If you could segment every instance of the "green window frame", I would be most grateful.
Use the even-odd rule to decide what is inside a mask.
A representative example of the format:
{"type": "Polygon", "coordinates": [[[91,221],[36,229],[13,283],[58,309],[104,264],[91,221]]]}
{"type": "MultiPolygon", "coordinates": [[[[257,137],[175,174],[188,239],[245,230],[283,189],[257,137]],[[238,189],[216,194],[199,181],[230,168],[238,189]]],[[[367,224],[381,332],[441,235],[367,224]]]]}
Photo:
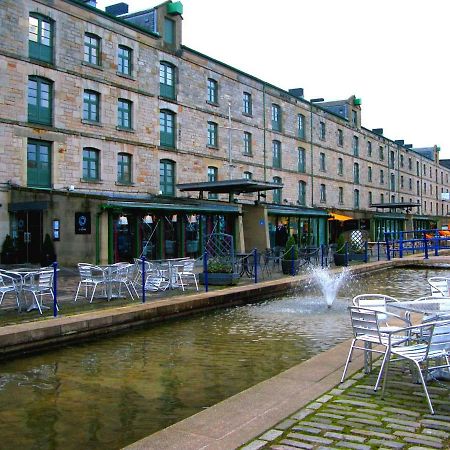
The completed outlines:
{"type": "Polygon", "coordinates": [[[123,75],[130,76],[132,75],[133,63],[133,50],[127,46],[119,45],[118,48],[118,72],[123,75]]]}
{"type": "Polygon", "coordinates": [[[253,175],[252,172],[248,171],[244,171],[243,176],[245,177],[243,178],[247,180],[251,180],[253,179],[253,175]]]}
{"type": "Polygon", "coordinates": [[[380,169],[380,184],[384,184],[384,173],[383,169],[380,169]]]}
{"type": "Polygon", "coordinates": [[[342,205],[343,203],[344,205],[344,191],[343,187],[339,187],[338,190],[338,204],[342,205]]]}
{"type": "Polygon", "coordinates": [[[356,157],[360,156],[359,155],[359,140],[358,136],[353,136],[353,155],[356,157]]]}
{"type": "MultiPolygon", "coordinates": [[[[209,166],[207,170],[208,182],[216,182],[218,179],[218,169],[217,167],[209,166]]],[[[211,199],[216,199],[218,198],[218,194],[209,192],[208,194],[208,198],[211,199]]]]}
{"type": "Polygon", "coordinates": [[[360,205],[360,193],[359,189],[355,189],[354,192],[354,207],[355,209],[359,209],[360,205]]]}
{"type": "Polygon", "coordinates": [[[338,175],[343,176],[343,158],[339,157],[341,158],[338,158],[338,164],[337,171],[338,175]]]}
{"type": "Polygon", "coordinates": [[[252,97],[251,93],[245,92],[243,94],[243,113],[247,115],[252,115],[253,112],[252,97]]]}
{"type": "Polygon", "coordinates": [[[384,148],[383,146],[379,146],[379,160],[384,160],[384,148]]]}
{"type": "Polygon", "coordinates": [[[372,167],[370,166],[368,166],[368,182],[372,182],[372,167]]]}
{"type": "Polygon", "coordinates": [[[172,148],[175,148],[175,113],[169,110],[160,110],[160,146],[172,148]]]}
{"type": "Polygon", "coordinates": [[[97,66],[101,66],[100,50],[101,42],[101,38],[95,34],[89,33],[85,33],[84,38],[84,62],[90,64],[97,66]]]}
{"type": "Polygon", "coordinates": [[[337,143],[339,146],[343,146],[344,141],[343,134],[343,130],[339,129],[337,130],[338,132],[338,138],[337,143]]]}
{"type": "Polygon", "coordinates": [[[98,92],[90,90],[85,90],[83,97],[83,120],[98,123],[100,120],[100,114],[99,110],[100,100],[100,95],[98,92]]]}
{"type": "Polygon", "coordinates": [[[321,203],[325,203],[326,201],[326,185],[324,184],[320,184],[320,201],[321,203]]]}
{"type": "Polygon", "coordinates": [[[306,171],[306,151],[304,148],[300,147],[298,149],[298,172],[303,173],[307,172],[306,171]]]}
{"type": "Polygon", "coordinates": [[[252,134],[249,132],[245,132],[243,133],[244,153],[246,155],[252,155],[252,134]]]}
{"type": "Polygon", "coordinates": [[[354,163],[353,168],[353,180],[354,184],[359,184],[360,180],[359,174],[360,172],[359,167],[359,163],[354,163]]]}
{"type": "Polygon", "coordinates": [[[119,153],[117,161],[117,182],[124,184],[131,184],[132,180],[132,155],[125,153],[119,153]]]}
{"type": "Polygon", "coordinates": [[[302,114],[298,114],[297,119],[297,127],[298,137],[302,139],[305,139],[305,116],[302,114]]]}
{"type": "Polygon", "coordinates": [[[160,62],[160,96],[165,98],[174,99],[176,98],[175,89],[176,79],[175,70],[175,66],[167,62],[160,62]]]}
{"type": "Polygon", "coordinates": [[[207,83],[207,101],[208,103],[217,104],[218,102],[218,83],[215,79],[208,78],[207,83]]]}
{"type": "Polygon", "coordinates": [[[281,109],[279,105],[273,104],[272,104],[271,108],[271,112],[272,130],[281,132],[282,128],[281,113],[281,109]]]}
{"type": "Polygon", "coordinates": [[[166,17],[164,19],[164,33],[163,38],[165,43],[170,45],[174,45],[176,40],[176,22],[166,17]]]}
{"type": "Polygon", "coordinates": [[[52,143],[50,142],[29,139],[27,143],[27,185],[31,187],[36,187],[51,188],[51,169],[52,165],[51,154],[52,143]]]}
{"type": "Polygon", "coordinates": [[[52,107],[53,95],[53,83],[49,80],[39,77],[31,76],[28,80],[28,122],[50,125],[52,125],[53,115],[52,107]]]}
{"type": "Polygon", "coordinates": [[[100,154],[99,150],[91,147],[83,148],[83,161],[82,176],[83,180],[90,181],[98,181],[100,178],[100,164],[99,157],[100,159],[100,154]]]}
{"type": "Polygon", "coordinates": [[[326,172],[326,157],[325,153],[321,152],[319,156],[319,170],[322,172],[326,172]]]}
{"type": "Polygon", "coordinates": [[[175,162],[171,160],[163,159],[160,162],[160,194],[168,196],[175,196],[175,162]]]}
{"type": "Polygon", "coordinates": [[[306,206],[306,182],[304,181],[299,181],[298,186],[299,187],[298,194],[298,204],[302,206],[306,206]]]}
{"type": "Polygon", "coordinates": [[[395,183],[395,174],[391,173],[390,178],[390,189],[391,191],[395,191],[396,190],[395,183]]]}
{"type": "Polygon", "coordinates": [[[370,190],[368,193],[368,206],[370,207],[372,205],[373,201],[373,194],[370,190]]]}
{"type": "Polygon", "coordinates": [[[321,140],[325,140],[326,138],[326,126],[325,122],[321,121],[319,124],[320,127],[319,132],[319,137],[321,140]]]}
{"type": "Polygon", "coordinates": [[[53,20],[39,14],[30,14],[29,19],[29,56],[30,58],[50,63],[53,63],[53,53],[54,31],[53,20]]]}
{"type": "MultiPolygon", "coordinates": [[[[282,188],[278,188],[273,190],[273,203],[280,204],[282,199],[282,188]]],[[[282,184],[282,179],[279,177],[273,177],[273,182],[277,184],[282,184]]]]}
{"type": "Polygon", "coordinates": [[[396,168],[395,167],[395,152],[393,151],[390,152],[389,167],[392,169],[396,168]]]}
{"type": "Polygon", "coordinates": [[[370,157],[372,156],[372,145],[371,141],[368,141],[367,144],[367,156],[370,157]]]}
{"type": "Polygon", "coordinates": [[[281,168],[282,166],[281,141],[274,140],[272,143],[272,164],[273,168],[281,168]]]}
{"type": "Polygon", "coordinates": [[[217,123],[208,121],[207,124],[207,146],[210,147],[217,148],[218,146],[218,127],[217,123]]]}
{"type": "Polygon", "coordinates": [[[132,102],[128,100],[124,99],[118,99],[118,122],[117,124],[118,128],[121,128],[129,130],[132,129],[132,102]]]}

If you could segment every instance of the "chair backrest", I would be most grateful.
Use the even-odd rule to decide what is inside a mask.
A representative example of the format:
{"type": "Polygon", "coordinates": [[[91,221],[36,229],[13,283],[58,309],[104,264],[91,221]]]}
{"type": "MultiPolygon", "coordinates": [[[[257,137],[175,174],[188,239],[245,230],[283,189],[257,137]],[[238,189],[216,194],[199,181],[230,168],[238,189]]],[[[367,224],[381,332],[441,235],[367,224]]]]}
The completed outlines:
{"type": "Polygon", "coordinates": [[[194,267],[195,261],[192,259],[187,260],[183,261],[183,272],[186,273],[191,273],[194,271],[194,267]]]}
{"type": "Polygon", "coordinates": [[[429,354],[431,353],[435,355],[436,352],[442,352],[443,356],[449,353],[450,347],[450,320],[443,320],[421,326],[421,335],[428,343],[428,347],[423,360],[427,359],[429,354]]]}
{"type": "Polygon", "coordinates": [[[444,277],[431,277],[427,279],[427,281],[430,286],[432,296],[443,296],[447,297],[450,295],[449,290],[449,286],[450,278],[444,277]]]}
{"type": "Polygon", "coordinates": [[[363,336],[369,336],[371,341],[381,343],[382,341],[380,333],[379,324],[379,317],[378,319],[379,312],[371,309],[360,308],[356,307],[349,307],[352,329],[354,338],[358,339],[363,336]]]}
{"type": "Polygon", "coordinates": [[[0,271],[0,286],[11,288],[15,288],[16,287],[16,283],[14,278],[4,273],[1,273],[0,271]]]}
{"type": "Polygon", "coordinates": [[[394,298],[387,295],[381,294],[360,294],[352,299],[352,304],[357,307],[369,308],[380,312],[378,319],[383,321],[386,320],[387,316],[386,314],[382,314],[387,312],[386,305],[390,302],[397,302],[398,300],[394,298]]]}
{"type": "Polygon", "coordinates": [[[53,274],[54,276],[53,270],[42,270],[44,271],[39,271],[38,276],[38,285],[40,289],[51,288],[53,285],[53,274]]]}

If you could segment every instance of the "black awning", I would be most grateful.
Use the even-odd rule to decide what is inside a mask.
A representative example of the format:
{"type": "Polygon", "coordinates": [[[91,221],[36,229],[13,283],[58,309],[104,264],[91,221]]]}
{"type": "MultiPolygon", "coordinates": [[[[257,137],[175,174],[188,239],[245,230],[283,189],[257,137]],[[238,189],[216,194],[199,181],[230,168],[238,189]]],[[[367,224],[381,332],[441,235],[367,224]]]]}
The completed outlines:
{"type": "Polygon", "coordinates": [[[188,191],[196,191],[201,192],[206,191],[212,193],[235,194],[259,192],[278,189],[283,187],[283,184],[279,183],[260,181],[245,179],[236,179],[234,180],[229,180],[208,182],[188,183],[178,184],[176,185],[179,190],[183,192],[188,191]]]}
{"type": "Polygon", "coordinates": [[[372,204],[369,206],[373,208],[388,209],[409,209],[415,207],[420,207],[421,205],[420,203],[400,202],[394,202],[390,203],[384,203],[372,204]]]}

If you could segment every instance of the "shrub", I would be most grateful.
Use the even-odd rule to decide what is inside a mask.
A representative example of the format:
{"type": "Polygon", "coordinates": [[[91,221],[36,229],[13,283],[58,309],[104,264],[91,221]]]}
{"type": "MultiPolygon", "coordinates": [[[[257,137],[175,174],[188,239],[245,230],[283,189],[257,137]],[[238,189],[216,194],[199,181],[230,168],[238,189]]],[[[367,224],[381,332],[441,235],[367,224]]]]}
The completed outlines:
{"type": "Polygon", "coordinates": [[[216,259],[212,259],[208,261],[208,265],[207,270],[210,273],[233,273],[233,266],[230,261],[224,260],[216,259]]]}
{"type": "Polygon", "coordinates": [[[345,254],[345,244],[346,242],[344,234],[340,234],[337,240],[337,244],[336,251],[337,254],[345,254]]]}
{"type": "Polygon", "coordinates": [[[293,259],[296,260],[298,259],[298,248],[295,241],[294,237],[291,235],[288,239],[286,243],[285,250],[283,254],[283,260],[287,260],[289,261],[293,259]]]}
{"type": "Polygon", "coordinates": [[[5,254],[7,253],[11,253],[15,251],[14,243],[13,240],[9,234],[7,234],[2,245],[2,249],[1,252],[5,254]]]}

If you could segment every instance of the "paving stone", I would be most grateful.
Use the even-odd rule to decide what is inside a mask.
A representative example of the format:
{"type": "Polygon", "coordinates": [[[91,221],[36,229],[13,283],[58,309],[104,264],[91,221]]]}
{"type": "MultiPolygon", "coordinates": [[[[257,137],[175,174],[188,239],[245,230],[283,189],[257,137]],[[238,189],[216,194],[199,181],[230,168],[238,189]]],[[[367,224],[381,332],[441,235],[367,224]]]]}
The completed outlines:
{"type": "Polygon", "coordinates": [[[444,431],[426,428],[422,430],[422,434],[427,435],[439,437],[443,439],[445,439],[449,438],[450,434],[444,431]]]}
{"type": "Polygon", "coordinates": [[[339,389],[335,388],[336,389],[332,389],[329,393],[330,395],[335,396],[340,395],[342,394],[344,390],[343,389],[339,389]]]}
{"type": "Polygon", "coordinates": [[[340,384],[339,387],[342,389],[347,389],[352,386],[357,382],[357,380],[351,379],[349,379],[340,384]]]}
{"type": "Polygon", "coordinates": [[[275,426],[275,428],[281,430],[285,430],[291,427],[296,423],[297,423],[297,420],[290,419],[286,419],[275,426]]]}
{"type": "Polygon", "coordinates": [[[331,404],[327,404],[326,407],[327,410],[330,409],[342,411],[351,411],[352,409],[351,407],[334,403],[329,403],[331,404]]]}
{"type": "Polygon", "coordinates": [[[313,434],[319,434],[321,431],[321,429],[317,428],[309,427],[305,425],[301,424],[299,424],[292,428],[293,431],[301,431],[313,434]]]}
{"type": "Polygon", "coordinates": [[[283,434],[283,431],[273,429],[268,431],[259,437],[258,439],[262,440],[271,441],[275,440],[277,438],[283,434]]]}
{"type": "Polygon", "coordinates": [[[417,446],[411,446],[410,445],[409,450],[432,450],[432,448],[431,447],[417,446]]]}
{"type": "Polygon", "coordinates": [[[413,428],[418,428],[422,425],[418,422],[399,419],[398,417],[382,417],[381,420],[385,422],[394,423],[398,425],[401,425],[413,428]]]}
{"type": "Polygon", "coordinates": [[[394,441],[380,440],[376,439],[372,439],[368,441],[368,444],[375,446],[380,446],[382,445],[389,448],[398,449],[402,449],[405,445],[405,444],[398,442],[394,441]]]}
{"type": "MultiPolygon", "coordinates": [[[[426,414],[423,419],[439,420],[437,421],[441,420],[450,423],[450,416],[444,415],[440,415],[434,414],[436,415],[426,414]]],[[[446,402],[448,402],[448,399],[446,399],[446,402]]]]}
{"type": "Polygon", "coordinates": [[[317,402],[321,403],[325,403],[331,400],[334,397],[331,395],[324,395],[315,401],[317,401],[317,402]]]}
{"type": "Polygon", "coordinates": [[[292,419],[294,419],[301,420],[314,412],[313,410],[306,409],[302,409],[290,417],[292,419]]]}
{"type": "Polygon", "coordinates": [[[410,432],[414,433],[416,430],[417,429],[413,427],[409,427],[402,425],[398,425],[394,423],[390,423],[385,427],[392,430],[404,431],[405,432],[410,432]]]}
{"type": "Polygon", "coordinates": [[[442,439],[438,438],[439,437],[430,436],[419,434],[408,432],[401,431],[398,431],[394,432],[394,436],[405,437],[420,438],[427,441],[432,442],[442,443],[442,439]]]}
{"type": "Polygon", "coordinates": [[[371,448],[370,446],[362,444],[348,442],[346,441],[339,441],[341,442],[337,442],[336,445],[338,447],[344,447],[349,449],[364,450],[370,450],[371,448]]]}
{"type": "Polygon", "coordinates": [[[343,440],[351,441],[355,442],[362,443],[367,439],[361,436],[356,436],[348,434],[339,433],[333,432],[326,432],[323,437],[329,438],[343,440]]]}
{"type": "Polygon", "coordinates": [[[307,425],[313,427],[319,428],[323,430],[332,431],[342,431],[344,427],[335,425],[319,423],[320,422],[310,421],[306,421],[302,422],[302,425],[307,425]]]}
{"type": "Polygon", "coordinates": [[[366,402],[364,402],[355,400],[337,399],[339,400],[335,400],[335,402],[340,404],[351,405],[357,407],[366,407],[370,408],[374,406],[373,404],[366,402]]]}
{"type": "Polygon", "coordinates": [[[308,419],[319,423],[330,424],[334,421],[328,418],[319,416],[319,413],[314,414],[316,415],[310,416],[312,417],[308,419]]]}
{"type": "Polygon", "coordinates": [[[269,448],[272,450],[290,450],[298,448],[299,447],[296,447],[288,445],[276,445],[269,448]]]}
{"type": "Polygon", "coordinates": [[[287,439],[285,439],[279,443],[286,445],[291,447],[289,448],[299,448],[303,449],[310,450],[314,448],[314,446],[310,444],[287,439]]]}
{"type": "Polygon", "coordinates": [[[312,403],[308,405],[308,409],[316,410],[323,406],[321,403],[315,402],[316,403],[312,403]]]}
{"type": "Polygon", "coordinates": [[[429,428],[441,430],[450,430],[450,422],[446,423],[442,421],[427,419],[425,419],[421,421],[422,426],[427,426],[427,428],[429,428]]]}
{"type": "Polygon", "coordinates": [[[331,444],[332,440],[324,438],[317,436],[310,436],[305,434],[297,433],[291,433],[287,436],[292,439],[304,440],[302,441],[312,442],[318,444],[331,444]]]}
{"type": "Polygon", "coordinates": [[[330,413],[320,412],[316,414],[316,416],[333,419],[339,419],[337,420],[344,419],[344,416],[342,415],[332,414],[330,413]]]}
{"type": "Polygon", "coordinates": [[[443,444],[440,442],[436,442],[422,439],[418,437],[406,437],[402,439],[405,441],[405,442],[427,446],[431,448],[436,448],[440,449],[444,448],[443,444]]]}
{"type": "Polygon", "coordinates": [[[363,372],[359,372],[355,373],[352,377],[352,379],[359,380],[363,378],[366,374],[363,372]]]}
{"type": "Polygon", "coordinates": [[[244,447],[241,448],[241,450],[257,450],[262,448],[267,445],[267,441],[258,440],[254,440],[256,441],[253,441],[244,447]]]}
{"type": "Polygon", "coordinates": [[[421,415],[418,412],[404,409],[391,407],[383,407],[382,410],[384,411],[402,415],[409,416],[419,417],[421,415]]]}
{"type": "Polygon", "coordinates": [[[348,421],[350,421],[354,423],[358,423],[375,426],[380,427],[384,425],[379,421],[375,420],[352,416],[348,418],[348,421]]]}
{"type": "Polygon", "coordinates": [[[363,435],[369,437],[378,437],[382,439],[391,439],[392,435],[387,433],[377,432],[368,430],[358,429],[352,429],[351,432],[357,434],[363,435]]]}
{"type": "Polygon", "coordinates": [[[357,411],[362,414],[381,416],[385,416],[389,413],[388,412],[381,410],[374,409],[358,408],[357,411]]]}

